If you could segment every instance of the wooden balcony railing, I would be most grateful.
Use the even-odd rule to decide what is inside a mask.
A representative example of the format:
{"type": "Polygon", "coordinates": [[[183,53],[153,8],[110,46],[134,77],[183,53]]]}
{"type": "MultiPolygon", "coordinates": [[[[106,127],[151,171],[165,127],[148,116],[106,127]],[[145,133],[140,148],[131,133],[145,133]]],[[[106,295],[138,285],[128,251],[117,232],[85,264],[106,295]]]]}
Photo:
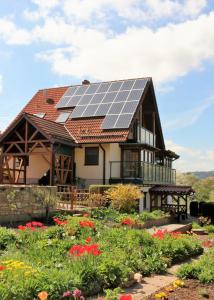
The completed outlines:
{"type": "Polygon", "coordinates": [[[111,161],[110,164],[110,180],[114,180],[117,181],[121,180],[126,180],[137,179],[142,180],[142,183],[146,183],[167,184],[175,184],[176,180],[176,170],[171,168],[155,164],[147,163],[140,161],[111,161]]]}

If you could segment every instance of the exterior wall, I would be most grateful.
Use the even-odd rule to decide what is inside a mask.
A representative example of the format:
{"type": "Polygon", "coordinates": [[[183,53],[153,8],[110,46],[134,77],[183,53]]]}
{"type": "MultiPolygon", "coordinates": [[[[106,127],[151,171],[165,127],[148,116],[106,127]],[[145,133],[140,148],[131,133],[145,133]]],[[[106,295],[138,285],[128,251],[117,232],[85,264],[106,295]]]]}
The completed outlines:
{"type": "MultiPolygon", "coordinates": [[[[32,186],[10,185],[0,185],[0,224],[18,222],[31,220],[34,218],[40,218],[45,216],[45,208],[42,202],[38,200],[38,198],[32,186]]],[[[42,189],[50,189],[55,195],[56,191],[56,187],[36,187],[42,189]]]]}
{"type": "MultiPolygon", "coordinates": [[[[27,184],[37,184],[39,179],[50,169],[50,166],[48,162],[49,161],[50,161],[50,156],[46,153],[42,155],[40,154],[36,154],[30,155],[29,160],[29,165],[27,168],[27,184]],[[48,160],[48,161],[46,161],[43,156],[48,160]]],[[[35,152],[38,152],[38,148],[37,151],[35,152]]]]}
{"type": "MultiPolygon", "coordinates": [[[[98,144],[87,144],[80,148],[76,148],[75,151],[76,174],[76,177],[80,178],[79,183],[80,186],[85,184],[86,187],[91,184],[102,184],[103,182],[103,151],[100,146],[99,148],[99,165],[95,166],[91,166],[85,165],[85,147],[92,147],[99,146],[98,144]]],[[[105,172],[106,182],[104,183],[108,184],[110,176],[110,161],[117,161],[121,159],[120,155],[121,151],[118,143],[113,143],[109,144],[102,144],[102,147],[105,149],[106,161],[105,160],[106,168],[105,172]]],[[[119,172],[120,168],[118,164],[118,168],[117,172],[119,172]]]]}

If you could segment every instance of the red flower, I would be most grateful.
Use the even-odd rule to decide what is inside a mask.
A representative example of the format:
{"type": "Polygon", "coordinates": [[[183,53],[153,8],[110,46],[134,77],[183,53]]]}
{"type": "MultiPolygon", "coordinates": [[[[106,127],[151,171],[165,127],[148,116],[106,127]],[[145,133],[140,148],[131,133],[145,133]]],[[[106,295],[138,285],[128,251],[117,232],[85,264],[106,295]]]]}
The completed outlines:
{"type": "Polygon", "coordinates": [[[214,242],[213,242],[209,240],[205,241],[202,243],[203,248],[204,247],[210,248],[214,246],[214,242]]]}
{"type": "Polygon", "coordinates": [[[121,223],[122,225],[126,225],[130,226],[134,224],[135,223],[134,220],[133,220],[130,218],[126,218],[122,220],[121,223]]]}
{"type": "Polygon", "coordinates": [[[2,265],[0,265],[0,271],[2,271],[6,269],[6,267],[2,265]]]}
{"type": "Polygon", "coordinates": [[[52,219],[54,220],[54,221],[57,225],[62,226],[67,224],[69,222],[65,220],[63,221],[56,217],[52,219]]]}
{"type": "Polygon", "coordinates": [[[123,294],[125,295],[121,295],[119,299],[122,300],[132,300],[132,295],[128,294],[123,294]]]}
{"type": "Polygon", "coordinates": [[[26,230],[26,227],[22,225],[20,225],[19,224],[18,229],[23,231],[26,230]]]}
{"type": "Polygon", "coordinates": [[[91,236],[90,238],[89,236],[86,240],[86,243],[90,243],[92,240],[91,236]]]}
{"type": "Polygon", "coordinates": [[[99,249],[99,245],[95,244],[91,244],[93,245],[76,245],[72,246],[70,250],[69,249],[69,254],[76,256],[80,256],[84,254],[90,254],[94,256],[97,256],[101,254],[102,253],[99,249]]]}
{"type": "Polygon", "coordinates": [[[89,217],[89,213],[85,213],[84,212],[83,217],[89,217]]]}
{"type": "Polygon", "coordinates": [[[86,220],[81,221],[79,223],[80,227],[83,227],[81,228],[86,227],[94,228],[94,223],[92,221],[86,220]]]}

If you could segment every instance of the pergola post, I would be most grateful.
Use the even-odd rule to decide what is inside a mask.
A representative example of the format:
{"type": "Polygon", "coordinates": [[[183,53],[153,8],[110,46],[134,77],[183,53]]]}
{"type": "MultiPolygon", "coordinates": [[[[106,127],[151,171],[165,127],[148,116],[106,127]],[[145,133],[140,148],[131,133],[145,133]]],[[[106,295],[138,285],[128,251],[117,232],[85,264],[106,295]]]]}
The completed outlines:
{"type": "MultiPolygon", "coordinates": [[[[0,152],[0,184],[4,183],[3,182],[3,156],[0,152]]],[[[1,148],[0,150],[1,152],[1,148]]]]}
{"type": "Polygon", "coordinates": [[[55,182],[54,178],[55,176],[55,154],[53,144],[51,144],[50,160],[50,186],[54,186],[55,182]]]}

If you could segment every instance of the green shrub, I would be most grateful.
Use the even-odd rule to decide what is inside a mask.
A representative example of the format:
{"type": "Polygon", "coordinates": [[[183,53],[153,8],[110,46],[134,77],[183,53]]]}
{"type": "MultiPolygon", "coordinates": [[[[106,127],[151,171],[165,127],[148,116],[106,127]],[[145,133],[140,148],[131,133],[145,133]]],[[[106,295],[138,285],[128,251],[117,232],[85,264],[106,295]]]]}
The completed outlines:
{"type": "Polygon", "coordinates": [[[206,227],[205,225],[205,230],[209,233],[214,233],[214,225],[207,225],[206,227]]]}
{"type": "Polygon", "coordinates": [[[5,250],[9,245],[17,241],[16,235],[14,231],[6,228],[4,227],[0,227],[0,250],[5,250]]]}
{"type": "Polygon", "coordinates": [[[212,248],[206,253],[202,255],[198,261],[195,261],[189,264],[184,264],[178,271],[178,276],[182,278],[187,278],[198,279],[200,282],[205,283],[209,283],[214,282],[214,248],[212,248]]]}
{"type": "Polygon", "coordinates": [[[115,186],[113,185],[90,185],[89,188],[89,192],[91,193],[95,193],[102,194],[102,195],[109,189],[115,186]]]}

